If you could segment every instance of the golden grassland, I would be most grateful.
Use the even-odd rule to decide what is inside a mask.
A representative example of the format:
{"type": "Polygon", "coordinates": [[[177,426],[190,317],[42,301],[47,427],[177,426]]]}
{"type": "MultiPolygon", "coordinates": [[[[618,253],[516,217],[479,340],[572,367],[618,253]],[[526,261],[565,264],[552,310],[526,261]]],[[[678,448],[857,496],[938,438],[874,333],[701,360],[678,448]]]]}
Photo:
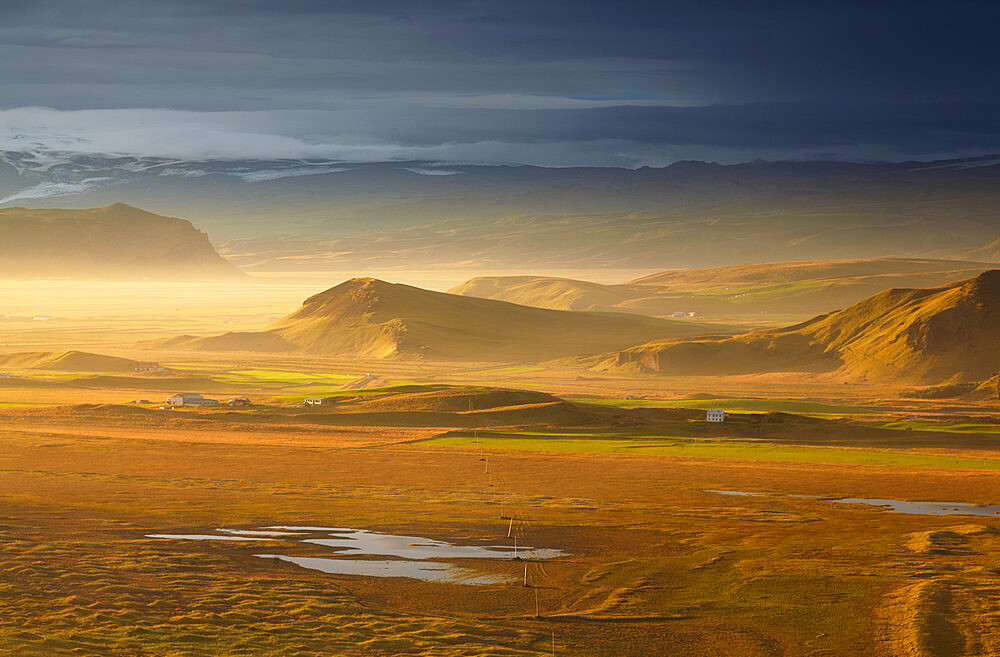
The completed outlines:
{"type": "MultiPolygon", "coordinates": [[[[608,428],[608,404],[590,406],[592,427],[525,426],[520,434],[544,442],[526,450],[491,441],[495,430],[479,436],[496,486],[491,488],[472,435],[457,443],[434,437],[450,429],[329,425],[328,414],[279,401],[244,411],[212,409],[166,411],[114,404],[6,408],[0,421],[0,490],[3,496],[0,646],[10,654],[235,655],[549,655],[554,633],[558,655],[900,655],[991,654],[997,640],[989,611],[996,602],[997,520],[983,518],[917,516],[831,503],[823,498],[850,496],[990,503],[1000,499],[1000,476],[979,466],[926,467],[906,461],[929,451],[976,446],[983,461],[997,454],[992,436],[880,428],[866,414],[843,424],[837,441],[838,422],[800,416],[740,416],[722,427],[710,427],[682,409],[623,410],[646,419],[645,438],[632,427],[608,428]],[[452,540],[506,541],[507,521],[500,519],[500,500],[523,524],[523,542],[567,552],[551,562],[527,562],[530,582],[482,586],[331,575],[252,556],[274,547],[146,539],[148,533],[211,533],[216,527],[251,528],[266,525],[348,526],[452,540]],[[740,453],[716,455],[588,451],[584,431],[621,444],[662,441],[668,430],[695,444],[724,444],[740,453]],[[775,447],[824,450],[838,455],[831,463],[768,458],[775,447]],[[740,498],[704,492],[713,488],[819,497],[740,498]],[[877,466],[841,458],[866,450],[900,457],[877,466]],[[754,418],[784,419],[757,432],[754,418]],[[536,591],[541,618],[534,618],[536,591]]],[[[345,392],[344,415],[356,404],[391,414],[421,406],[454,417],[477,412],[439,410],[468,400],[535,401],[536,394],[432,386],[345,392]]],[[[520,577],[525,564],[502,560],[474,564],[487,572],[520,577]]],[[[326,557],[322,549],[283,545],[283,553],[326,557]]]]}
{"type": "MultiPolygon", "coordinates": [[[[680,654],[787,655],[957,654],[928,649],[945,639],[968,646],[991,640],[987,616],[963,612],[967,605],[995,605],[995,559],[1000,543],[990,528],[968,531],[969,519],[904,515],[801,498],[736,498],[702,492],[706,489],[762,490],[806,495],[952,499],[986,503],[1000,497],[1000,480],[991,472],[622,455],[486,452],[511,509],[525,521],[525,542],[565,550],[568,556],[528,566],[543,618],[534,620],[534,589],[514,584],[477,587],[427,582],[327,575],[252,557],[268,547],[145,539],[147,532],[212,532],[214,528],[290,524],[358,527],[434,537],[503,540],[506,531],[475,450],[386,444],[362,448],[323,434],[308,444],[280,444],[248,438],[226,443],[96,436],[4,429],[0,473],[4,492],[1,644],[12,654],[449,654],[546,654],[554,631],[559,654],[606,655],[680,654]],[[942,533],[957,535],[961,544],[942,552],[921,547],[942,533]],[[914,644],[910,652],[898,651],[892,641],[914,644]]],[[[523,564],[503,561],[478,566],[519,576],[523,564]]]]}
{"type": "MultiPolygon", "coordinates": [[[[995,655],[1000,649],[996,612],[1000,599],[1000,519],[989,517],[908,515],[829,501],[843,496],[988,504],[1000,502],[998,408],[995,403],[901,398],[902,387],[836,384],[806,375],[706,377],[603,376],[566,368],[521,364],[401,362],[274,355],[147,352],[133,346],[148,335],[146,318],[113,330],[80,315],[55,336],[43,322],[27,334],[0,324],[3,354],[30,342],[46,350],[78,348],[89,339],[109,355],[162,362],[168,372],[113,374],[19,368],[0,387],[0,655],[359,655],[532,656],[555,654],[595,656],[694,655],[882,656],[995,655]],[[334,556],[318,545],[157,540],[151,533],[200,533],[275,525],[352,527],[460,542],[507,543],[507,514],[517,517],[521,542],[566,552],[548,561],[477,560],[454,563],[515,580],[484,586],[325,574],[253,554],[334,556]],[[184,391],[253,399],[254,407],[159,410],[166,395],[184,391]],[[711,406],[738,412],[721,426],[708,426],[697,411],[711,406]],[[300,403],[306,395],[331,395],[335,405],[307,410],[300,403]],[[768,492],[768,497],[726,496],[708,490],[768,492]],[[527,564],[530,587],[519,581],[527,564]]],[[[260,321],[250,312],[233,321],[235,331],[260,321]]],[[[179,332],[168,316],[161,333],[179,332]]],[[[201,331],[215,331],[206,311],[201,331]]]]}

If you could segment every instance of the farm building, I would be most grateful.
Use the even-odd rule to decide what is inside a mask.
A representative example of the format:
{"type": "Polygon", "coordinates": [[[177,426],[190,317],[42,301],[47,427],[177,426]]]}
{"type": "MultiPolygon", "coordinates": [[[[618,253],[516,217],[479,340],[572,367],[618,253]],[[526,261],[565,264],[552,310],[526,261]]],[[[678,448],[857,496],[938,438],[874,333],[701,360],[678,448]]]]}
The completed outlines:
{"type": "Polygon", "coordinates": [[[174,406],[211,406],[218,405],[218,400],[205,398],[200,393],[178,393],[167,400],[168,403],[174,406]]]}
{"type": "Polygon", "coordinates": [[[235,398],[228,400],[227,404],[232,407],[246,407],[253,406],[248,398],[235,398]]]}
{"type": "Polygon", "coordinates": [[[306,397],[303,404],[309,406],[314,405],[327,405],[333,402],[333,399],[328,397],[306,397]]]}
{"type": "Polygon", "coordinates": [[[725,412],[722,410],[707,410],[706,415],[706,421],[711,422],[725,422],[725,412]]]}
{"type": "Polygon", "coordinates": [[[134,369],[135,372],[163,371],[165,369],[157,362],[139,362],[134,369]]]}

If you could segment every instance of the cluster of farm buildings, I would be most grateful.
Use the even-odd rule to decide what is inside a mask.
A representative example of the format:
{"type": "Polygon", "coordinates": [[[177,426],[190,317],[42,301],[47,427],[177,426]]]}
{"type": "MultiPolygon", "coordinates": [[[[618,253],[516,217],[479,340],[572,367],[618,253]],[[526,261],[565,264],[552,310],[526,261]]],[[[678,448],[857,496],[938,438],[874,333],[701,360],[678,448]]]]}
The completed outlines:
{"type": "MultiPolygon", "coordinates": [[[[219,400],[207,398],[198,393],[179,393],[165,400],[173,406],[193,406],[197,407],[214,406],[220,405],[219,400]]],[[[228,400],[226,404],[233,407],[246,406],[251,406],[250,400],[246,398],[234,398],[228,400]]]]}

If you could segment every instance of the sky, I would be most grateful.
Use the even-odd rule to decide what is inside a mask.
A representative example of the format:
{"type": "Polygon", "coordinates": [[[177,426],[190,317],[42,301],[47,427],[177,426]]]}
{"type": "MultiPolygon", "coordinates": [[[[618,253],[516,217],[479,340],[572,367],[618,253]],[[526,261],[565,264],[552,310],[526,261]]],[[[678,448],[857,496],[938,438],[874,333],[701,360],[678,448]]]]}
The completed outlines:
{"type": "Polygon", "coordinates": [[[598,1],[196,0],[127,1],[103,0],[2,0],[0,8],[0,149],[46,149],[191,158],[329,158],[355,161],[422,160],[574,166],[661,166],[684,158],[730,163],[758,159],[925,160],[1000,152],[999,3],[956,0],[932,3],[873,0],[869,2],[598,1]]]}

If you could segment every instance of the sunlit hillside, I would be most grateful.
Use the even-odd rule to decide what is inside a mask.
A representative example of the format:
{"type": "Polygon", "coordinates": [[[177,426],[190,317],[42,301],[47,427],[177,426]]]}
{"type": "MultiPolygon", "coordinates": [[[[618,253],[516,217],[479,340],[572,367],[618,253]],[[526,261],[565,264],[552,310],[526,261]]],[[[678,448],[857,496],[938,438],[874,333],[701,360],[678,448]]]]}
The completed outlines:
{"type": "Polygon", "coordinates": [[[815,314],[842,308],[888,288],[932,287],[974,276],[992,267],[989,263],[942,260],[880,258],[876,259],[764,263],[705,269],[685,269],[662,272],[617,285],[604,285],[585,281],[539,276],[478,277],[452,289],[451,293],[494,299],[553,309],[631,312],[655,316],[722,315],[774,313],[785,314],[815,314]]]}
{"type": "Polygon", "coordinates": [[[676,340],[655,342],[625,350],[605,363],[604,367],[635,367],[666,374],[728,374],[787,371],[835,372],[837,377],[850,380],[922,383],[939,383],[947,381],[982,381],[1000,370],[1000,334],[994,329],[1000,319],[1000,271],[992,270],[970,279],[938,288],[886,290],[852,306],[788,328],[752,332],[730,338],[676,340]]]}
{"type": "Polygon", "coordinates": [[[375,358],[418,358],[432,360],[491,361],[535,361],[598,352],[654,336],[671,337],[735,332],[732,328],[717,325],[661,319],[618,313],[601,313],[546,310],[499,301],[471,298],[370,279],[353,279],[306,299],[302,307],[264,330],[253,332],[233,332],[211,337],[180,336],[147,344],[150,349],[188,349],[214,351],[300,352],[375,358]]]}

